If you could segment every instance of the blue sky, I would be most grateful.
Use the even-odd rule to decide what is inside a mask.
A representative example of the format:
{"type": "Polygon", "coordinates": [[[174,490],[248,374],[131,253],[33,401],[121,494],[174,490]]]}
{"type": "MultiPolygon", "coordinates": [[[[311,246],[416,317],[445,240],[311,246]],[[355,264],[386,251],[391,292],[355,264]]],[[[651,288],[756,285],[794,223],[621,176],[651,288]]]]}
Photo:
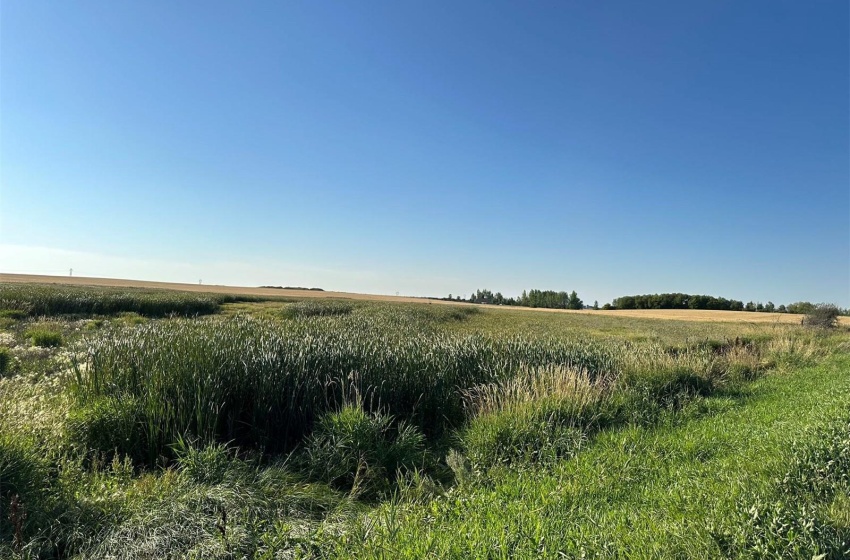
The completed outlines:
{"type": "Polygon", "coordinates": [[[586,301],[609,301],[618,295],[678,291],[784,304],[802,299],[850,305],[850,15],[847,2],[302,2],[51,2],[7,0],[0,19],[0,271],[115,277],[241,285],[304,285],[346,291],[416,295],[468,294],[479,287],[514,295],[526,288],[577,290],[586,301]]]}

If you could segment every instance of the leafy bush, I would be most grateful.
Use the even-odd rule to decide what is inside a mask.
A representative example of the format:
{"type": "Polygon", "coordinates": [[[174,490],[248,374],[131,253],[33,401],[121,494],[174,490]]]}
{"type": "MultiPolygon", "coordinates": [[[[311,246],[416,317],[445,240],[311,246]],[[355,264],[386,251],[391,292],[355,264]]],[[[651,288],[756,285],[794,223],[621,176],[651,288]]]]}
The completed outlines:
{"type": "Polygon", "coordinates": [[[56,347],[61,346],[63,342],[63,338],[61,333],[50,328],[44,327],[35,327],[25,332],[25,336],[30,339],[33,346],[46,347],[56,347]]]}
{"type": "Polygon", "coordinates": [[[803,322],[806,326],[817,328],[835,328],[838,324],[839,308],[832,304],[818,304],[806,313],[803,322]]]}
{"type": "Polygon", "coordinates": [[[371,497],[387,490],[400,469],[413,470],[423,467],[425,458],[424,437],[416,428],[402,421],[394,425],[392,417],[378,413],[369,415],[359,405],[347,405],[338,412],[327,414],[320,419],[314,432],[306,444],[305,461],[311,477],[357,495],[371,497]]]}

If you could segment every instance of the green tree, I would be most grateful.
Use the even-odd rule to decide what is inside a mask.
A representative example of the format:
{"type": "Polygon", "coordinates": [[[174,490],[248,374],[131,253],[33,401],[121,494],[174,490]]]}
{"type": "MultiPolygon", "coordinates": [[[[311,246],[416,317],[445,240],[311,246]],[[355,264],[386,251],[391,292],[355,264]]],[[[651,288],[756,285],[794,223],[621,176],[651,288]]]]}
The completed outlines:
{"type": "Polygon", "coordinates": [[[821,328],[835,328],[838,324],[839,308],[833,304],[820,304],[814,305],[806,315],[803,322],[807,326],[821,328]]]}

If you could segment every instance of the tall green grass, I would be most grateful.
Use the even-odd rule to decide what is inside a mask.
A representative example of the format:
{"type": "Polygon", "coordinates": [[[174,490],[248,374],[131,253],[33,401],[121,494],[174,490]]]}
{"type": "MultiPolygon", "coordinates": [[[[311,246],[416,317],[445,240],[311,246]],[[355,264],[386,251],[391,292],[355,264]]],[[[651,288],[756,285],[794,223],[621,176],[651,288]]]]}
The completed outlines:
{"type": "MultiPolygon", "coordinates": [[[[366,412],[386,414],[416,426],[433,444],[465,427],[473,417],[486,415],[468,396],[494,386],[515,392],[510,398],[497,398],[490,389],[491,403],[511,403],[498,412],[512,426],[522,408],[523,422],[550,423],[553,414],[582,426],[651,419],[660,409],[678,407],[694,396],[707,395],[723,384],[746,355],[719,354],[704,346],[672,353],[660,345],[583,338],[453,333],[438,327],[446,321],[458,320],[451,309],[432,310],[424,307],[372,306],[340,314],[311,312],[285,321],[258,320],[246,317],[225,318],[202,321],[176,319],[154,322],[131,328],[113,328],[93,334],[76,368],[79,405],[75,427],[84,441],[100,441],[110,449],[132,440],[132,449],[144,449],[149,460],[168,455],[169,446],[180,437],[191,437],[205,443],[229,442],[274,453],[291,450],[301,444],[325,414],[337,412],[350,402],[358,401],[366,412]],[[530,395],[526,404],[517,405],[517,387],[544,390],[522,378],[530,372],[541,371],[579,371],[586,382],[607,387],[593,409],[579,410],[573,401],[553,399],[561,389],[554,386],[552,395],[530,395]],[[104,441],[102,416],[123,419],[112,424],[122,427],[109,447],[109,435],[104,441]],[[547,411],[528,412],[547,403],[547,411]],[[85,436],[87,430],[100,435],[85,436]]],[[[493,404],[485,413],[496,414],[493,404]]]]}
{"type": "Polygon", "coordinates": [[[343,405],[356,397],[368,412],[383,412],[412,423],[433,439],[462,424],[466,419],[462,390],[512,376],[522,367],[549,364],[581,368],[594,375],[613,369],[616,357],[607,346],[588,342],[493,337],[424,332],[409,324],[405,330],[395,327],[411,319],[389,313],[383,317],[361,316],[312,317],[279,323],[240,317],[202,322],[173,319],[131,328],[104,330],[89,341],[87,352],[76,368],[79,394],[82,404],[106,400],[133,404],[151,458],[161,455],[176,438],[189,435],[205,442],[229,441],[273,451],[288,450],[301,442],[321,415],[341,409],[343,405]]]}
{"type": "MultiPolygon", "coordinates": [[[[582,316],[509,313],[448,306],[319,301],[303,305],[231,306],[230,314],[260,309],[266,319],[239,316],[104,322],[94,331],[66,318],[52,321],[68,336],[55,370],[0,376],[0,487],[7,508],[13,486],[29,516],[21,549],[10,540],[13,531],[0,520],[0,555],[69,558],[333,556],[350,557],[366,549],[370,555],[468,557],[479,551],[538,557],[580,520],[573,514],[586,502],[595,522],[616,519],[616,500],[641,493],[648,476],[675,475],[675,465],[701,465],[725,449],[713,449],[719,434],[705,433],[705,442],[689,445],[686,423],[744,406],[731,389],[746,386],[775,364],[789,371],[823,356],[824,346],[846,344],[846,338],[794,329],[655,324],[603,319],[591,330],[582,316]],[[655,459],[639,450],[656,435],[681,428],[655,459]],[[583,469],[575,478],[543,483],[573,465],[583,469]],[[362,517],[372,499],[396,502],[362,517]],[[76,356],[72,372],[62,373],[67,355],[76,356]],[[648,436],[625,445],[630,433],[648,436]]],[[[632,531],[609,526],[602,532],[588,528],[587,553],[603,555],[632,531]]],[[[848,500],[832,490],[821,500],[839,523],[848,500]]],[[[47,352],[14,345],[16,363],[47,352]]],[[[739,545],[758,543],[770,526],[758,526],[739,545]]],[[[832,451],[807,462],[818,465],[837,454],[832,451]]],[[[745,430],[736,424],[727,435],[742,438],[745,430]]],[[[829,447],[844,454],[845,444],[829,447]]]]}
{"type": "Polygon", "coordinates": [[[218,311],[221,304],[240,301],[254,301],[252,297],[219,294],[193,293],[163,290],[149,290],[141,289],[6,283],[0,285],[0,310],[13,315],[45,316],[64,315],[112,315],[124,312],[131,312],[150,317],[166,317],[171,315],[190,316],[212,314],[218,311]]]}

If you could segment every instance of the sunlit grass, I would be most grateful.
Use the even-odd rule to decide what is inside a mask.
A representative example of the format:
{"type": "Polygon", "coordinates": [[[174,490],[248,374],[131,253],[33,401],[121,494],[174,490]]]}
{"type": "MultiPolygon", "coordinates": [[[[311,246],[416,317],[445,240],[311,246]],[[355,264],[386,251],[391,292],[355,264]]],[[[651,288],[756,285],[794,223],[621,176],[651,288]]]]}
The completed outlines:
{"type": "Polygon", "coordinates": [[[847,332],[820,333],[793,326],[670,322],[585,314],[552,314],[472,307],[313,300],[227,303],[221,316],[161,319],[134,310],[70,317],[10,319],[2,339],[15,366],[0,378],[0,498],[5,509],[16,494],[29,515],[20,527],[26,543],[15,544],[8,514],[0,525],[0,557],[91,558],[177,557],[181,558],[286,557],[452,558],[665,557],[807,557],[836,548],[847,534],[842,438],[828,428],[844,415],[850,363],[838,356],[850,350],[847,332]],[[33,347],[27,332],[38,327],[62,334],[62,347],[33,347]],[[779,531],[767,519],[799,528],[798,534],[779,531]]]}

